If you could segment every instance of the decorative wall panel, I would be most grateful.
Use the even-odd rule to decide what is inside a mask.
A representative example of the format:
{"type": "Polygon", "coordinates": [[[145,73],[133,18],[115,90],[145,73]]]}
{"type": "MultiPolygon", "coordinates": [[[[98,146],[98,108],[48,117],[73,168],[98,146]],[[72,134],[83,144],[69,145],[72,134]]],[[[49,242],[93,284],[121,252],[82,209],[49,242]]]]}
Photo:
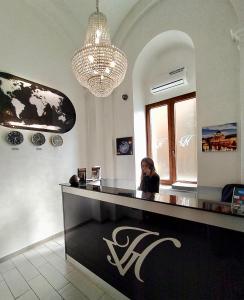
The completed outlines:
{"type": "Polygon", "coordinates": [[[0,125],[8,127],[51,132],[64,133],[72,129],[76,120],[76,115],[74,107],[69,98],[59,91],[19,77],[6,73],[0,72],[0,125]]]}

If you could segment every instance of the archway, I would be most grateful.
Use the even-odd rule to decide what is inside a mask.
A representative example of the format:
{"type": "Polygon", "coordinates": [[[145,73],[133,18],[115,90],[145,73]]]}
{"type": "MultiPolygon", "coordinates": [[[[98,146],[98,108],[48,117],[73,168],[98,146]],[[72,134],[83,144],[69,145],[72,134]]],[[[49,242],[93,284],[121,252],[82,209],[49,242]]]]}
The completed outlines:
{"type": "Polygon", "coordinates": [[[136,183],[138,186],[140,179],[140,160],[147,155],[146,146],[146,134],[145,111],[145,105],[178,96],[184,94],[192,92],[196,90],[195,51],[193,42],[190,36],[182,31],[174,30],[170,30],[161,33],[148,42],[137,57],[133,70],[133,97],[134,119],[135,158],[136,178],[136,183]],[[149,91],[153,84],[167,81],[170,72],[183,67],[184,68],[186,83],[183,85],[169,89],[154,95],[149,91]]]}

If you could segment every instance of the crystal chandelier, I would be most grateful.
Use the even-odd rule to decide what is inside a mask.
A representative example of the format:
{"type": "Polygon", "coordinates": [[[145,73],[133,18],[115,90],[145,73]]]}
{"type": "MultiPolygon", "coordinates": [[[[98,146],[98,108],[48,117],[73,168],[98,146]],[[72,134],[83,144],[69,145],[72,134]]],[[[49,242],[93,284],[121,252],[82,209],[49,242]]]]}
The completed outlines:
{"type": "Polygon", "coordinates": [[[83,47],[75,52],[72,61],[72,66],[75,76],[82,86],[88,88],[91,93],[97,97],[108,97],[116,87],[123,81],[127,67],[127,60],[125,54],[119,49],[113,45],[111,43],[106,16],[102,13],[99,10],[98,0],[96,0],[96,12],[92,13],[89,18],[85,41],[83,47]]]}

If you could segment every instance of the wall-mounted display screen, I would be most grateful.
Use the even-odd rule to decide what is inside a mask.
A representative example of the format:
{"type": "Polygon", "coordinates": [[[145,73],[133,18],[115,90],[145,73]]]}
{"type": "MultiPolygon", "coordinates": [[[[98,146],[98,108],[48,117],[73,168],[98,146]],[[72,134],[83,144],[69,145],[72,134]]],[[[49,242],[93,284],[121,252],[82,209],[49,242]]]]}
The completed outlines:
{"type": "Polygon", "coordinates": [[[69,98],[62,93],[56,90],[7,73],[0,72],[0,125],[8,127],[51,132],[64,133],[72,129],[76,120],[76,115],[74,107],[69,98]]]}

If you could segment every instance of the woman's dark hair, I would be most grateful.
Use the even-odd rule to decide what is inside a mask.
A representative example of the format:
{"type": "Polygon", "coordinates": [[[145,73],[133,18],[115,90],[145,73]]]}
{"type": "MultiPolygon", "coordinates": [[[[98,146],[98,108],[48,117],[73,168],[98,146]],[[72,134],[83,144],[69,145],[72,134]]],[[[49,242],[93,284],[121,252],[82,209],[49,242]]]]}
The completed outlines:
{"type": "MultiPolygon", "coordinates": [[[[142,163],[143,163],[147,164],[149,169],[150,169],[151,173],[152,176],[155,172],[156,174],[155,167],[153,160],[149,157],[146,157],[142,159],[141,162],[141,166],[142,168],[142,163]]],[[[145,175],[143,172],[143,169],[141,172],[141,181],[140,185],[139,190],[143,190],[143,179],[145,175]]]]}
{"type": "MultiPolygon", "coordinates": [[[[142,163],[146,163],[151,171],[151,172],[155,172],[155,168],[153,160],[149,157],[146,157],[141,160],[141,165],[142,167],[142,163]]],[[[141,181],[142,181],[144,176],[145,176],[142,170],[141,175],[141,181]]]]}
{"type": "Polygon", "coordinates": [[[153,160],[149,157],[146,157],[142,159],[141,164],[141,166],[143,162],[146,163],[151,171],[155,171],[155,168],[153,160]]]}

